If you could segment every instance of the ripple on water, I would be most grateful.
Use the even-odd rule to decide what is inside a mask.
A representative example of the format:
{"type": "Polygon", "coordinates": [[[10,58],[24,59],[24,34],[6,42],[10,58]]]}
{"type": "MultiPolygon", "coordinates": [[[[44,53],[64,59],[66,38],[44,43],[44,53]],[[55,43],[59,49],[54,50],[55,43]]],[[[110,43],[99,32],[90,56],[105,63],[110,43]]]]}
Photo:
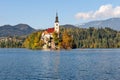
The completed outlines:
{"type": "Polygon", "coordinates": [[[83,50],[79,50],[61,51],[58,52],[54,51],[35,51],[23,49],[0,49],[0,80],[120,80],[120,49],[115,50],[113,49],[111,50],[107,49],[107,50],[98,49],[90,50],[92,49],[83,50]]]}

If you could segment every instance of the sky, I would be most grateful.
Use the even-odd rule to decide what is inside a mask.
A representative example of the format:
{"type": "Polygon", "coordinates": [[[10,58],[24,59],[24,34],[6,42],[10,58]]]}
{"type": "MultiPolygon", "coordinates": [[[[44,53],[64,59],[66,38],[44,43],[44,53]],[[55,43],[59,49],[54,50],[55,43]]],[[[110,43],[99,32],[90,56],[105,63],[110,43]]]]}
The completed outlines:
{"type": "Polygon", "coordinates": [[[110,18],[115,17],[120,17],[120,0],[0,0],[0,26],[5,25],[16,25],[21,23],[30,25],[32,27],[36,29],[43,29],[47,28],[52,27],[54,26],[55,16],[56,16],[56,12],[58,12],[59,19],[60,25],[69,24],[77,25],[83,23],[94,20],[98,20],[110,18]]]}

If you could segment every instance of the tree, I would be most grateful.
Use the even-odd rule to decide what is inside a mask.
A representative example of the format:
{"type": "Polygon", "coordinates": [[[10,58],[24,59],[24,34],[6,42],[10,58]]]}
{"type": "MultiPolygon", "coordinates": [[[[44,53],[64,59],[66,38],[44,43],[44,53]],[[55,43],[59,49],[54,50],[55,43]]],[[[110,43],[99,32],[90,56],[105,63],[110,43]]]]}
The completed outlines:
{"type": "Polygon", "coordinates": [[[72,36],[67,33],[67,31],[64,31],[62,34],[62,44],[63,48],[68,49],[68,48],[72,48],[72,36]]]}

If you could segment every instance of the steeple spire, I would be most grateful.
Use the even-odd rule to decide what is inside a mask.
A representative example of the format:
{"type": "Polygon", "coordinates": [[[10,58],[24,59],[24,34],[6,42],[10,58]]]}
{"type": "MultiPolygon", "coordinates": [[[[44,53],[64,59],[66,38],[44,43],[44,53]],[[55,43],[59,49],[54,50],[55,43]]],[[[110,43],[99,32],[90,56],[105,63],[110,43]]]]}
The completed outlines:
{"type": "Polygon", "coordinates": [[[56,11],[56,16],[58,16],[58,13],[56,11]]]}
{"type": "Polygon", "coordinates": [[[58,13],[56,12],[55,24],[57,22],[59,22],[58,17],[58,13]]]}

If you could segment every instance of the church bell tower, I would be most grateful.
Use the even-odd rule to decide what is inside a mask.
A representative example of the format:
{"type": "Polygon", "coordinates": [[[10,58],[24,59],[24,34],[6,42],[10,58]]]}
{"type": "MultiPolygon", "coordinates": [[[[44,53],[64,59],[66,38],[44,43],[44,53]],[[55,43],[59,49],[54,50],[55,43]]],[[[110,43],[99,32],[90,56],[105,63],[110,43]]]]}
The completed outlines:
{"type": "Polygon", "coordinates": [[[54,26],[54,31],[58,33],[59,33],[59,22],[58,17],[58,13],[56,13],[56,16],[54,26]]]}

